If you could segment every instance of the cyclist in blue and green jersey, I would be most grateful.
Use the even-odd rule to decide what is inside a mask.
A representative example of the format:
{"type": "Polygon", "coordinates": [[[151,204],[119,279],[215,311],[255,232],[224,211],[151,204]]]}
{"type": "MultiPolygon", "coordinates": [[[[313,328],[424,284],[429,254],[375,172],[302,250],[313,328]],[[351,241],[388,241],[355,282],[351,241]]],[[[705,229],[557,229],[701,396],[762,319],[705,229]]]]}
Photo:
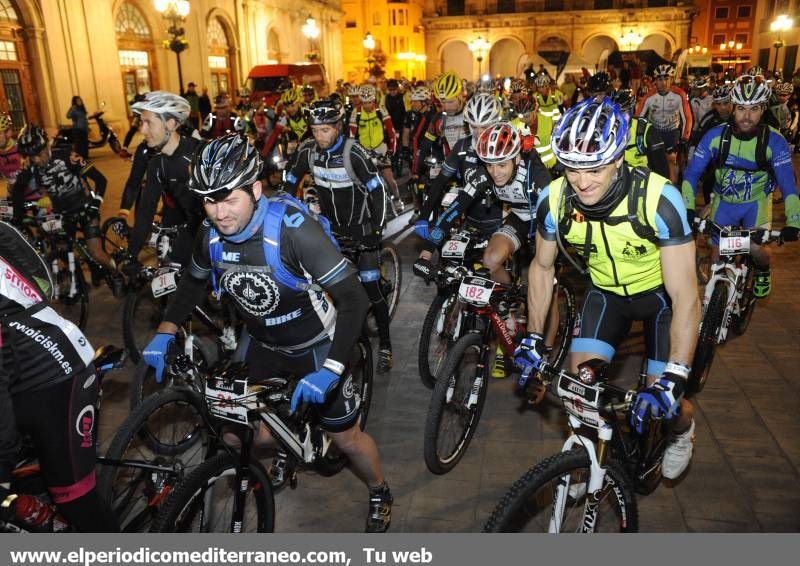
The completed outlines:
{"type": "MultiPolygon", "coordinates": [[[[770,96],[770,88],[756,77],[745,74],[733,88],[731,97],[734,107],[731,123],[718,125],[707,132],[700,141],[685,172],[682,191],[690,219],[694,216],[695,200],[699,178],[709,164],[715,168],[714,179],[715,197],[712,201],[710,217],[718,225],[769,228],[772,220],[772,200],[769,195],[777,186],[783,191],[785,202],[786,225],[783,229],[781,238],[785,241],[797,240],[800,227],[800,207],[789,145],[777,130],[762,122],[770,96]]],[[[757,269],[753,295],[765,298],[771,290],[770,260],[766,250],[757,245],[752,245],[751,254],[757,269]]],[[[712,262],[719,258],[718,236],[712,239],[712,262]]]]}

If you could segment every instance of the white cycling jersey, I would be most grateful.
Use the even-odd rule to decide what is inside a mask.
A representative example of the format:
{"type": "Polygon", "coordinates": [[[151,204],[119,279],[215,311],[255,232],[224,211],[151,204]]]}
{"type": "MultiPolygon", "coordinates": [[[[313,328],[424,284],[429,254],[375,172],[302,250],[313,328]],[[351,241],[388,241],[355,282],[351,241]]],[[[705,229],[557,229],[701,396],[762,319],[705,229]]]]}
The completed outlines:
{"type": "Polygon", "coordinates": [[[672,86],[666,94],[661,94],[656,90],[651,91],[644,99],[637,112],[637,116],[647,118],[659,131],[667,131],[682,130],[682,139],[688,139],[692,129],[692,114],[688,100],[684,91],[678,87],[672,86]]]}

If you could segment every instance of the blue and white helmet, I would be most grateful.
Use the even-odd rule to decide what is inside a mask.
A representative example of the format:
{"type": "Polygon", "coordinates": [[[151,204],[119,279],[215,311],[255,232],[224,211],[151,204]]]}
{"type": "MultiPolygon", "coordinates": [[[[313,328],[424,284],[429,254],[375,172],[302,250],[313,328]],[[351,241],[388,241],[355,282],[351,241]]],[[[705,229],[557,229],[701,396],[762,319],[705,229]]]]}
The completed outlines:
{"type": "Polygon", "coordinates": [[[613,103],[607,96],[600,101],[588,99],[569,110],[556,126],[551,138],[551,145],[557,160],[569,169],[592,169],[615,162],[623,155],[629,140],[629,121],[618,105],[613,103]]]}

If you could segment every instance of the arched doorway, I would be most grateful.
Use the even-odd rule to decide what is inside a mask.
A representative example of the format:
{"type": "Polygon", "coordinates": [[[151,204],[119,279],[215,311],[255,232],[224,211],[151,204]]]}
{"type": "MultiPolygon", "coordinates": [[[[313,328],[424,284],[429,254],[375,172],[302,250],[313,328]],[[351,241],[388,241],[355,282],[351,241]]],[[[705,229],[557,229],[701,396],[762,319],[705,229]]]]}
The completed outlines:
{"type": "Polygon", "coordinates": [[[594,67],[597,65],[603,53],[607,51],[606,55],[620,50],[617,43],[614,39],[606,35],[597,35],[587,40],[584,44],[582,52],[583,57],[594,67]]]}
{"type": "Polygon", "coordinates": [[[473,77],[473,56],[468,47],[467,43],[459,40],[455,40],[445,45],[441,52],[441,68],[442,72],[449,71],[454,71],[460,78],[471,80],[473,77]]]}
{"type": "Polygon", "coordinates": [[[653,50],[660,56],[667,60],[672,60],[673,46],[671,40],[667,37],[659,33],[655,33],[645,37],[641,44],[639,45],[638,50],[653,50]]]}
{"type": "Polygon", "coordinates": [[[523,45],[517,39],[505,38],[496,42],[490,49],[489,58],[490,74],[493,76],[516,76],[518,63],[525,53],[523,45]]]}
{"type": "Polygon", "coordinates": [[[150,27],[141,10],[131,2],[124,1],[120,4],[115,20],[115,27],[120,66],[126,99],[129,103],[137,93],[145,93],[158,88],[157,75],[155,71],[155,57],[154,44],[150,27]]]}
{"type": "Polygon", "coordinates": [[[281,57],[279,36],[274,29],[270,29],[267,36],[267,53],[268,63],[275,64],[279,64],[281,61],[281,57]]]}
{"type": "Polygon", "coordinates": [[[558,65],[562,60],[566,60],[566,58],[571,51],[569,44],[564,38],[554,35],[544,37],[538,42],[536,52],[549,63],[553,65],[558,65]]]}
{"type": "Polygon", "coordinates": [[[233,72],[233,50],[226,27],[222,19],[213,15],[208,21],[207,34],[207,39],[209,47],[208,63],[211,75],[211,81],[209,93],[212,99],[222,92],[230,94],[235,84],[233,72]]]}
{"type": "Polygon", "coordinates": [[[23,24],[19,18],[18,11],[10,0],[0,0],[0,112],[8,113],[16,129],[20,128],[29,121],[40,122],[40,118],[36,102],[36,97],[32,89],[32,82],[30,70],[30,65],[24,43],[23,24]]]}

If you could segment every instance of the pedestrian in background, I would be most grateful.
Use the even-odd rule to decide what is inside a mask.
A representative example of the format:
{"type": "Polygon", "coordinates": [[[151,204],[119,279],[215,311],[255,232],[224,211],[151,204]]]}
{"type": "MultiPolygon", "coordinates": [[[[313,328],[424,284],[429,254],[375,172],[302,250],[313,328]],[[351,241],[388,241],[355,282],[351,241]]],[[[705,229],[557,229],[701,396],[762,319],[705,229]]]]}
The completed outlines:
{"type": "Polygon", "coordinates": [[[212,111],[212,105],[211,100],[208,94],[208,88],[204,86],[202,94],[199,98],[199,108],[201,123],[205,123],[204,122],[206,118],[212,111]]]}
{"type": "Polygon", "coordinates": [[[72,122],[72,143],[75,151],[85,159],[88,159],[89,142],[88,141],[88,119],[86,109],[80,96],[72,96],[71,106],[66,115],[72,122]]]}
{"type": "Polygon", "coordinates": [[[196,84],[192,82],[188,83],[186,92],[182,96],[190,103],[190,111],[189,120],[191,124],[195,129],[199,128],[201,122],[200,117],[199,102],[200,98],[196,91],[196,84]]]}

